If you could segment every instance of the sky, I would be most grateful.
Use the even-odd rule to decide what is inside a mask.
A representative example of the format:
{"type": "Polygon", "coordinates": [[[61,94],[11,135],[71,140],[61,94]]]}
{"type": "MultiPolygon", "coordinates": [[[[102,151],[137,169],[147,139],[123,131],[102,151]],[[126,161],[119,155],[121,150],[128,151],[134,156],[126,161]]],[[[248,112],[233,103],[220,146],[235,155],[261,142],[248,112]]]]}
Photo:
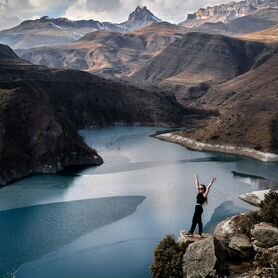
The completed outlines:
{"type": "Polygon", "coordinates": [[[0,0],[0,29],[10,28],[17,25],[21,22],[28,19],[35,19],[45,15],[52,17],[66,17],[73,20],[86,19],[92,19],[102,21],[109,21],[115,23],[119,23],[127,20],[128,16],[138,5],[145,6],[161,19],[173,23],[178,23],[186,19],[187,14],[195,11],[202,7],[224,3],[231,2],[231,0],[0,0]]]}

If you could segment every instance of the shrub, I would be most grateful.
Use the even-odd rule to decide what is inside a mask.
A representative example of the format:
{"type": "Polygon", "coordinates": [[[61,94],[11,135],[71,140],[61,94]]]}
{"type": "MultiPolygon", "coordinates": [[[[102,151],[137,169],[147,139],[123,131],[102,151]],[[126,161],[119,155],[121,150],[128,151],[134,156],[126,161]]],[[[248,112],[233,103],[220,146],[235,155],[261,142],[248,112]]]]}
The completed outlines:
{"type": "Polygon", "coordinates": [[[174,277],[176,278],[183,277],[182,266],[182,259],[184,254],[186,250],[186,245],[177,243],[174,235],[167,235],[159,244],[155,250],[154,255],[154,261],[151,267],[151,271],[153,275],[153,277],[158,278],[165,278],[174,277]]]}
{"type": "Polygon", "coordinates": [[[270,192],[266,194],[264,200],[260,203],[260,207],[259,216],[261,219],[261,221],[268,222],[273,224],[278,227],[278,194],[276,191],[272,190],[270,190],[270,192]]]}

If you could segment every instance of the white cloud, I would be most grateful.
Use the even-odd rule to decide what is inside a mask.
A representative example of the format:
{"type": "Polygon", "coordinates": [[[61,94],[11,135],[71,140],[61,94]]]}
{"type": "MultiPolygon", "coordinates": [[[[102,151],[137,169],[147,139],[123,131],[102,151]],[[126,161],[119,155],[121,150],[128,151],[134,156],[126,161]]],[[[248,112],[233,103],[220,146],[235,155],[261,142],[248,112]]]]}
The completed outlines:
{"type": "Polygon", "coordinates": [[[129,13],[135,9],[137,5],[146,6],[158,17],[164,20],[177,23],[183,21],[186,17],[187,14],[195,11],[199,8],[222,3],[230,2],[232,0],[205,0],[201,1],[195,0],[0,0],[0,29],[6,28],[17,25],[24,20],[45,15],[52,17],[63,16],[73,19],[93,19],[101,21],[120,22],[125,21],[128,17],[129,13]]]}

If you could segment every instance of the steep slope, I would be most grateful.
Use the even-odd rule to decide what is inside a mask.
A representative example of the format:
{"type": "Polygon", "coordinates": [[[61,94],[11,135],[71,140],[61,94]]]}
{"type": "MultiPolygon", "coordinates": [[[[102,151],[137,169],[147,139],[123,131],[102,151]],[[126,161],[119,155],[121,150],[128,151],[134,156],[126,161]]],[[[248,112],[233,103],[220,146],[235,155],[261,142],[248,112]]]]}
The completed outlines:
{"type": "Polygon", "coordinates": [[[208,34],[192,32],[186,34],[180,39],[174,42],[161,53],[155,57],[131,77],[131,80],[136,83],[141,83],[149,84],[154,83],[158,84],[164,82],[164,83],[181,84],[191,86],[205,82],[209,83],[214,82],[223,82],[231,79],[236,76],[244,73],[249,70],[258,55],[266,46],[261,43],[244,41],[219,35],[208,34]]]}
{"type": "Polygon", "coordinates": [[[17,67],[33,68],[29,65],[20,60],[7,46],[0,45],[0,131],[0,186],[15,179],[21,178],[30,174],[39,172],[48,173],[53,173],[63,169],[65,166],[88,165],[98,165],[102,163],[102,160],[95,151],[89,148],[78,134],[63,112],[55,107],[48,96],[43,92],[34,89],[28,81],[7,81],[6,77],[11,74],[9,72],[13,67],[15,70],[12,80],[24,77],[19,72],[15,73],[17,67]]]}
{"type": "Polygon", "coordinates": [[[187,20],[184,21],[180,24],[186,27],[196,27],[206,23],[228,22],[234,19],[249,15],[258,10],[272,8],[278,8],[278,0],[242,0],[244,1],[235,2],[235,1],[228,3],[215,6],[210,6],[206,8],[201,8],[196,12],[192,14],[188,14],[187,20]]]}
{"type": "Polygon", "coordinates": [[[272,44],[273,43],[277,43],[278,41],[278,27],[277,25],[270,28],[268,28],[258,32],[254,32],[239,36],[239,38],[246,40],[261,42],[272,44]]]}
{"type": "Polygon", "coordinates": [[[87,34],[78,41],[74,43],[64,46],[36,48],[16,52],[24,59],[30,61],[35,64],[45,65],[49,67],[69,68],[83,70],[109,78],[121,78],[129,76],[139,69],[145,63],[164,49],[171,43],[188,31],[188,29],[167,23],[157,23],[148,26],[140,30],[124,34],[106,31],[98,31],[87,34]]]}
{"type": "Polygon", "coordinates": [[[185,132],[181,135],[203,142],[214,144],[222,144],[255,148],[257,150],[261,151],[278,153],[278,95],[277,91],[278,85],[278,49],[276,45],[272,50],[265,53],[261,58],[256,67],[244,74],[235,78],[230,81],[214,87],[198,100],[198,107],[206,108],[213,107],[219,110],[220,116],[216,119],[211,120],[205,128],[196,130],[191,132],[185,132]]]}
{"type": "Polygon", "coordinates": [[[83,20],[73,21],[66,18],[50,18],[46,16],[33,20],[28,20],[23,22],[17,26],[9,29],[0,31],[0,43],[6,44],[15,49],[27,49],[33,47],[50,46],[67,44],[77,40],[87,33],[99,30],[105,30],[113,32],[127,32],[142,28],[153,23],[161,22],[161,20],[156,17],[145,7],[142,8],[138,6],[129,16],[128,20],[120,24],[107,22],[101,22],[93,20],[83,20]]]}
{"type": "Polygon", "coordinates": [[[173,95],[156,92],[151,92],[100,78],[84,72],[69,70],[51,70],[41,66],[35,66],[18,58],[7,46],[0,45],[0,123],[1,127],[0,142],[0,184],[4,184],[16,178],[20,178],[35,172],[55,172],[66,166],[76,165],[99,164],[103,162],[100,157],[84,143],[74,128],[98,127],[118,123],[132,124],[136,123],[169,126],[182,125],[184,115],[199,113],[194,109],[185,109],[179,105],[173,95]]]}

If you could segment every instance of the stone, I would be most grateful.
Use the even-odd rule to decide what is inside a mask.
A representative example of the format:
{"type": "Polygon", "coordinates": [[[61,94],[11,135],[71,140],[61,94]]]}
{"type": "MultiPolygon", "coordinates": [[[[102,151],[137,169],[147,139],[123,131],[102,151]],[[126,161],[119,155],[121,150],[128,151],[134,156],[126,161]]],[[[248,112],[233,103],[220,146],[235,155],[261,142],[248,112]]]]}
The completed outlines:
{"type": "Polygon", "coordinates": [[[179,244],[185,244],[187,246],[192,243],[196,241],[198,239],[195,237],[191,237],[186,235],[187,231],[183,230],[180,233],[178,240],[179,244]]]}
{"type": "Polygon", "coordinates": [[[254,225],[253,229],[251,229],[251,233],[254,238],[257,242],[256,246],[257,245],[259,241],[261,243],[266,245],[264,246],[271,247],[277,245],[278,245],[278,228],[274,226],[271,224],[265,222],[261,222],[261,223],[254,225]]]}
{"type": "Polygon", "coordinates": [[[260,203],[264,200],[265,194],[269,193],[270,190],[263,190],[259,191],[255,191],[246,193],[239,196],[239,200],[240,199],[244,201],[249,204],[259,207],[260,203]]]}
{"type": "Polygon", "coordinates": [[[259,265],[269,267],[269,266],[276,267],[278,266],[278,245],[275,246],[270,248],[261,248],[259,251],[258,249],[255,258],[255,262],[259,265]]]}
{"type": "Polygon", "coordinates": [[[249,238],[245,235],[249,233],[250,226],[250,222],[248,214],[242,214],[240,215],[234,216],[223,221],[218,224],[215,229],[214,234],[215,238],[220,242],[222,248],[225,252],[226,257],[232,261],[237,261],[240,259],[248,259],[253,256],[254,250],[249,238]]]}
{"type": "Polygon", "coordinates": [[[216,254],[216,250],[215,241],[212,235],[207,237],[199,240],[189,245],[186,252],[183,257],[183,268],[184,278],[195,278],[211,276],[215,275],[218,271],[218,257],[216,254]]]}
{"type": "Polygon", "coordinates": [[[229,248],[235,250],[241,258],[245,259],[253,256],[254,252],[253,246],[250,240],[246,235],[242,234],[243,235],[240,235],[232,237],[228,245],[229,248]]]}

